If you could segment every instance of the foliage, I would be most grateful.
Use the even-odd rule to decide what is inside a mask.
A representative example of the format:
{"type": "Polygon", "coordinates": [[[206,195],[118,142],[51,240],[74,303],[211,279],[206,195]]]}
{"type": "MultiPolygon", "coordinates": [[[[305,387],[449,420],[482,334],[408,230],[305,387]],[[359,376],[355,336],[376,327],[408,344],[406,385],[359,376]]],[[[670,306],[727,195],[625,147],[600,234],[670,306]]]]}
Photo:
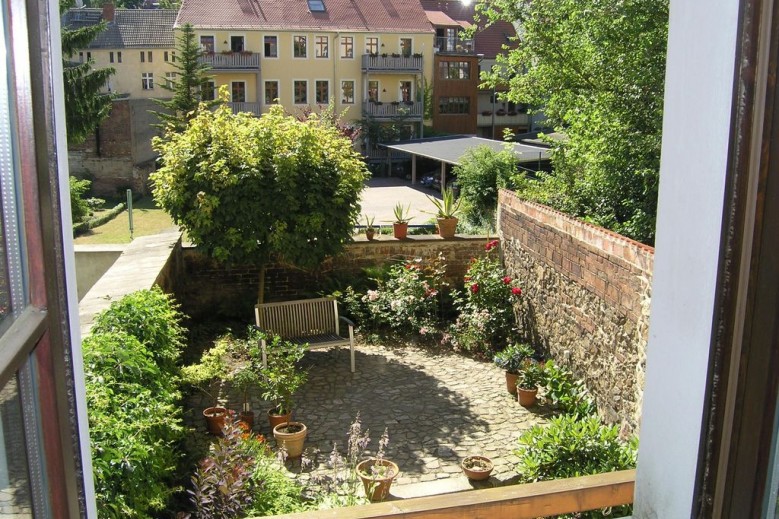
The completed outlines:
{"type": "Polygon", "coordinates": [[[177,373],[177,366],[184,343],[186,331],[181,324],[184,317],[174,299],[155,285],[152,289],[136,291],[125,296],[121,299],[112,303],[108,310],[96,316],[92,332],[97,334],[118,331],[125,332],[135,337],[148,348],[155,362],[168,373],[177,373]]]}
{"type": "MultiPolygon", "coordinates": [[[[355,313],[362,313],[365,320],[360,321],[361,326],[368,329],[374,328],[388,327],[396,332],[426,335],[438,330],[440,293],[445,286],[444,275],[446,267],[443,256],[438,257],[426,260],[419,258],[394,264],[390,268],[386,280],[379,280],[377,289],[368,291],[360,297],[359,303],[364,306],[364,312],[357,308],[355,313]]],[[[353,310],[356,305],[349,305],[353,310]]]]}
{"type": "MultiPolygon", "coordinates": [[[[359,154],[353,150],[350,141],[313,115],[305,123],[284,115],[281,106],[272,106],[270,112],[258,118],[245,114],[234,115],[224,104],[213,112],[201,106],[185,131],[154,139],[154,148],[161,153],[164,166],[151,175],[155,200],[188,234],[193,243],[202,247],[218,261],[263,265],[274,252],[283,261],[305,268],[316,267],[327,257],[338,254],[350,237],[359,212],[359,197],[367,172],[359,154]]],[[[227,95],[223,88],[219,96],[227,95]]]]}
{"type": "MultiPolygon", "coordinates": [[[[619,428],[615,426],[603,426],[595,416],[581,421],[572,416],[564,415],[552,419],[547,426],[535,426],[521,435],[519,439],[519,447],[516,454],[520,461],[517,467],[521,483],[525,483],[581,476],[634,468],[636,463],[637,442],[635,438],[625,443],[619,439],[619,428]]],[[[580,517],[596,518],[601,517],[624,517],[630,514],[630,507],[622,507],[586,513],[580,517]]]]}
{"type": "MultiPolygon", "coordinates": [[[[113,96],[109,93],[100,93],[100,89],[104,86],[114,72],[114,68],[94,69],[94,61],[88,60],[82,63],[63,58],[63,73],[65,96],[67,137],[69,144],[78,144],[84,141],[110,113],[113,96]]],[[[62,57],[71,58],[91,43],[99,33],[105,30],[106,25],[103,21],[97,25],[75,29],[61,28],[62,57]]],[[[62,14],[74,4],[73,0],[60,0],[60,10],[62,14]]]]}
{"type": "Polygon", "coordinates": [[[398,224],[402,224],[407,223],[413,218],[409,216],[410,210],[410,205],[404,206],[399,201],[393,208],[394,219],[395,217],[394,223],[398,224]]]}
{"type": "Polygon", "coordinates": [[[534,354],[533,348],[529,345],[521,343],[513,343],[497,353],[493,359],[496,366],[512,374],[519,374],[520,369],[525,359],[531,358],[534,354]]]}
{"type": "Polygon", "coordinates": [[[525,358],[522,363],[517,382],[517,387],[523,389],[530,390],[538,388],[540,384],[544,381],[544,365],[530,358],[525,358]]]}
{"type": "Polygon", "coordinates": [[[373,229],[374,229],[375,216],[370,216],[366,214],[365,216],[364,214],[365,222],[365,226],[366,230],[373,229]]]}
{"type": "Polygon", "coordinates": [[[360,138],[362,131],[362,127],[358,124],[347,121],[345,117],[349,109],[348,107],[344,109],[340,113],[336,111],[335,100],[331,99],[327,106],[320,105],[318,114],[315,112],[310,105],[304,106],[296,117],[300,122],[306,122],[312,118],[320,123],[331,127],[338,131],[339,134],[353,142],[360,138]]]}
{"type": "Polygon", "coordinates": [[[83,342],[86,393],[92,451],[92,459],[97,504],[102,517],[143,518],[154,516],[166,508],[166,502],[175,489],[172,484],[179,454],[175,447],[183,434],[176,377],[158,365],[149,345],[123,331],[104,331],[90,334],[83,342]]]}
{"type": "Polygon", "coordinates": [[[462,198],[455,199],[454,191],[450,188],[445,188],[442,194],[442,200],[426,195],[428,199],[432,202],[435,207],[435,211],[431,213],[435,215],[438,218],[444,219],[457,217],[461,209],[462,198]]]}
{"type": "Polygon", "coordinates": [[[69,176],[71,208],[72,221],[75,223],[83,221],[90,214],[90,207],[84,196],[89,190],[91,185],[91,181],[87,179],[80,180],[73,176],[69,176]]]}
{"type": "Polygon", "coordinates": [[[488,242],[485,248],[485,256],[473,259],[465,275],[463,288],[454,294],[454,305],[460,313],[447,338],[455,349],[463,349],[479,353],[490,353],[505,347],[510,343],[517,330],[513,307],[514,300],[522,295],[519,281],[507,275],[498,256],[498,240],[488,242]]]}
{"type": "Polygon", "coordinates": [[[480,146],[475,148],[468,150],[458,165],[454,167],[453,172],[457,177],[458,184],[460,188],[460,196],[463,201],[463,213],[466,221],[473,225],[488,226],[494,229],[499,187],[508,187],[516,175],[517,169],[517,159],[509,147],[498,152],[487,146],[480,146]]]}
{"type": "Polygon", "coordinates": [[[181,33],[177,40],[175,53],[177,58],[171,62],[177,76],[168,82],[161,82],[159,87],[172,93],[172,99],[153,99],[156,103],[167,110],[163,112],[153,112],[161,122],[160,126],[168,131],[181,132],[187,127],[190,119],[194,117],[200,103],[205,102],[207,108],[215,106],[220,101],[203,101],[201,94],[205,84],[211,77],[208,73],[211,67],[199,60],[203,52],[198,42],[197,37],[191,24],[184,24],[181,28],[181,33]]]}
{"type": "Polygon", "coordinates": [[[286,341],[277,336],[267,337],[267,368],[259,371],[262,398],[273,402],[279,414],[286,414],[292,411],[294,405],[293,394],[307,381],[307,372],[301,370],[297,364],[303,357],[307,350],[307,346],[286,341]]]}
{"type": "Polygon", "coordinates": [[[548,360],[543,371],[543,384],[545,388],[545,395],[552,405],[566,414],[578,418],[584,418],[596,413],[597,409],[583,382],[575,379],[571,372],[557,365],[553,360],[548,360]]]}
{"type": "Polygon", "coordinates": [[[493,69],[482,76],[489,86],[508,84],[507,100],[542,107],[550,126],[567,134],[567,141],[553,143],[553,175],[542,175],[539,183],[528,183],[523,195],[651,245],[654,239],[662,121],[662,108],[668,15],[668,0],[630,0],[619,2],[596,0],[538,0],[517,2],[513,0],[480,0],[476,10],[482,20],[504,20],[521,25],[521,44],[499,56],[493,69]]]}

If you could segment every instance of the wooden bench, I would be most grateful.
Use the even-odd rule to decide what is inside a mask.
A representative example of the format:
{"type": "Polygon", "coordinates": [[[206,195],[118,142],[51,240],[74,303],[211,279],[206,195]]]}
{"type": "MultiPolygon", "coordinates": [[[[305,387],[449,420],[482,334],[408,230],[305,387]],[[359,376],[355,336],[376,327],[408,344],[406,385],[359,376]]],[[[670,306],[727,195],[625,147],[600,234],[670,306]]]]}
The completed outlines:
{"type": "MultiPolygon", "coordinates": [[[[264,332],[280,336],[283,339],[298,344],[308,344],[310,349],[327,348],[333,346],[349,345],[351,354],[351,372],[355,372],[354,341],[354,325],[348,318],[338,316],[337,301],[331,298],[317,298],[255,305],[256,326],[264,332]],[[339,325],[341,321],[348,325],[349,331],[349,338],[341,337],[339,325]]],[[[263,367],[267,367],[267,348],[266,339],[261,339],[263,367]]]]}

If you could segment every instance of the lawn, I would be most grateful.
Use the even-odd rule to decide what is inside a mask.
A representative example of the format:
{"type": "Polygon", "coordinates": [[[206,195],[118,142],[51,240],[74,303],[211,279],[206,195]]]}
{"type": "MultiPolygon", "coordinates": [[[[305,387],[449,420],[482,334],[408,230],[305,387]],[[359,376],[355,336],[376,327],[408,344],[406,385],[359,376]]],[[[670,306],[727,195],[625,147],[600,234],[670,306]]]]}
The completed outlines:
{"type": "MultiPolygon", "coordinates": [[[[154,201],[150,196],[136,201],[133,205],[133,237],[136,237],[155,234],[174,226],[170,216],[155,205],[154,201]]],[[[116,244],[131,243],[128,214],[125,210],[111,221],[101,226],[88,231],[74,240],[74,244],[116,244]]]]}

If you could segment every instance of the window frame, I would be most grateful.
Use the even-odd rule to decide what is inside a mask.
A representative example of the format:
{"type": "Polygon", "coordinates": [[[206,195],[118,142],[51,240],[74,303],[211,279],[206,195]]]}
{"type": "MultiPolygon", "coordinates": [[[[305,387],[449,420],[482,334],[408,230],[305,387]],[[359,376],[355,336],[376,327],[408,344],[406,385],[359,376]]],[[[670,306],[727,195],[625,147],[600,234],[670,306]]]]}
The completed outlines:
{"type": "Polygon", "coordinates": [[[302,106],[304,105],[308,105],[309,94],[308,89],[308,85],[309,81],[306,79],[293,79],[292,82],[293,99],[292,100],[294,105],[302,106]],[[298,102],[298,83],[302,83],[305,84],[305,100],[302,102],[298,102]]]}
{"type": "Polygon", "coordinates": [[[330,79],[314,79],[314,90],[315,96],[314,103],[318,105],[325,105],[329,104],[331,96],[330,87],[330,79]],[[327,88],[325,92],[326,96],[326,100],[320,100],[320,85],[325,84],[327,88]]]}
{"type": "Polygon", "coordinates": [[[216,98],[217,87],[216,86],[216,81],[212,79],[206,79],[203,84],[200,88],[200,101],[214,101],[216,98]],[[208,97],[203,96],[203,92],[205,90],[206,92],[210,92],[210,96],[208,97]],[[204,89],[205,85],[208,85],[208,88],[204,89]]]}
{"type": "Polygon", "coordinates": [[[239,53],[247,51],[246,42],[246,37],[245,33],[228,33],[228,49],[230,52],[239,53]],[[235,39],[240,39],[241,44],[240,49],[236,50],[233,44],[235,39]]]}
{"type": "Polygon", "coordinates": [[[244,80],[230,80],[230,103],[247,103],[247,82],[244,80]],[[242,94],[243,100],[235,100],[236,86],[243,85],[240,93],[242,94]]]}
{"type": "Polygon", "coordinates": [[[356,100],[356,80],[352,79],[341,79],[340,94],[341,104],[351,105],[355,104],[356,100]],[[351,100],[352,101],[346,100],[349,99],[344,96],[344,88],[343,90],[344,83],[352,83],[351,100]]]}
{"type": "Polygon", "coordinates": [[[154,90],[154,76],[153,72],[142,72],[142,90],[154,90]]]}
{"type": "Polygon", "coordinates": [[[369,102],[380,102],[381,84],[380,80],[369,80],[365,82],[365,99],[369,102]],[[371,98],[371,92],[373,89],[371,87],[372,82],[376,84],[375,93],[375,99],[371,98]]]}
{"type": "Polygon", "coordinates": [[[329,59],[330,36],[326,35],[314,35],[314,59],[329,59]]]}
{"type": "Polygon", "coordinates": [[[398,47],[400,51],[401,56],[406,57],[411,57],[413,54],[413,49],[414,45],[413,38],[409,37],[399,37],[398,43],[398,47]],[[408,53],[404,52],[403,42],[408,40],[409,45],[408,49],[408,53]]]}
{"type": "Polygon", "coordinates": [[[278,34],[263,34],[263,57],[267,59],[279,59],[279,38],[278,34]],[[273,55],[269,55],[267,51],[267,45],[266,38],[273,38],[275,41],[275,52],[273,55]]]}
{"type": "Polygon", "coordinates": [[[265,106],[276,105],[281,104],[280,80],[271,79],[265,79],[263,82],[263,98],[265,106]],[[276,87],[276,97],[277,101],[274,102],[272,98],[269,103],[267,95],[267,87],[269,83],[275,83],[276,87]]]}
{"type": "Polygon", "coordinates": [[[341,40],[339,46],[341,59],[354,59],[355,55],[354,50],[355,41],[355,37],[351,35],[341,35],[341,40]]]}
{"type": "Polygon", "coordinates": [[[292,34],[292,58],[301,60],[308,59],[308,36],[301,34],[292,34]],[[301,55],[295,55],[298,51],[298,40],[302,38],[303,44],[303,48],[302,46],[303,54],[301,55]]]}
{"type": "Polygon", "coordinates": [[[214,34],[200,34],[198,37],[198,43],[200,48],[203,52],[207,54],[216,52],[216,38],[214,34]],[[211,46],[210,51],[207,46],[203,44],[203,39],[208,39],[211,38],[211,46]]]}
{"type": "Polygon", "coordinates": [[[439,115],[450,116],[455,116],[470,115],[471,111],[471,100],[469,96],[439,96],[436,104],[439,115]],[[444,106],[453,107],[461,107],[452,111],[445,111],[441,108],[444,106]]]}
{"type": "Polygon", "coordinates": [[[381,45],[380,37],[376,36],[364,36],[364,46],[366,50],[366,54],[371,55],[375,55],[378,57],[381,45]],[[375,51],[371,49],[373,49],[375,44],[375,51]]]}

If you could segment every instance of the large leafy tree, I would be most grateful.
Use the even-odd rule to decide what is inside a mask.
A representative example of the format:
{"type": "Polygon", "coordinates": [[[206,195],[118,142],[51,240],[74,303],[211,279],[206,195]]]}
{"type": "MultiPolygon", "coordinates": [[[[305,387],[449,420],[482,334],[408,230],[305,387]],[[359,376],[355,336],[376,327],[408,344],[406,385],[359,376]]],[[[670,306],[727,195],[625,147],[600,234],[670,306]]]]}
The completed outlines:
{"type": "MultiPolygon", "coordinates": [[[[247,114],[235,115],[224,105],[211,112],[202,104],[184,132],[167,132],[164,138],[154,138],[154,148],[160,152],[164,166],[151,175],[155,199],[189,235],[190,239],[217,260],[234,263],[263,265],[271,257],[304,268],[314,268],[327,257],[337,254],[351,235],[360,210],[359,197],[367,172],[359,154],[353,150],[351,142],[339,134],[336,128],[312,115],[305,122],[284,114],[281,106],[275,106],[259,119],[247,114]]],[[[219,97],[227,96],[223,88],[219,97]]]]}
{"type": "MultiPolygon", "coordinates": [[[[79,50],[86,48],[105,27],[104,23],[76,29],[61,28],[61,44],[64,57],[63,61],[66,114],[66,124],[69,144],[77,144],[83,142],[110,113],[112,98],[111,93],[101,93],[100,90],[114,72],[113,68],[95,69],[92,59],[82,63],[71,61],[69,58],[77,54],[79,50]]],[[[61,0],[60,5],[61,13],[73,5],[73,0],[61,0]]]]}
{"type": "MultiPolygon", "coordinates": [[[[177,41],[176,56],[173,66],[176,70],[176,77],[169,83],[162,83],[160,87],[173,93],[172,99],[166,100],[155,100],[159,105],[166,108],[166,112],[155,112],[164,127],[174,131],[184,131],[190,119],[194,117],[197,108],[202,99],[203,87],[211,77],[208,73],[210,67],[199,60],[202,52],[191,24],[185,24],[177,41]]],[[[219,101],[206,101],[209,107],[214,106],[219,101]]]]}
{"type": "Polygon", "coordinates": [[[477,8],[482,20],[507,20],[518,25],[518,46],[498,58],[495,67],[483,76],[489,84],[509,84],[508,99],[542,108],[550,126],[567,134],[567,140],[555,143],[553,154],[554,174],[541,176],[541,183],[529,183],[525,195],[643,242],[652,243],[654,238],[661,132],[663,90],[668,10],[667,0],[481,0],[477,8]]]}

